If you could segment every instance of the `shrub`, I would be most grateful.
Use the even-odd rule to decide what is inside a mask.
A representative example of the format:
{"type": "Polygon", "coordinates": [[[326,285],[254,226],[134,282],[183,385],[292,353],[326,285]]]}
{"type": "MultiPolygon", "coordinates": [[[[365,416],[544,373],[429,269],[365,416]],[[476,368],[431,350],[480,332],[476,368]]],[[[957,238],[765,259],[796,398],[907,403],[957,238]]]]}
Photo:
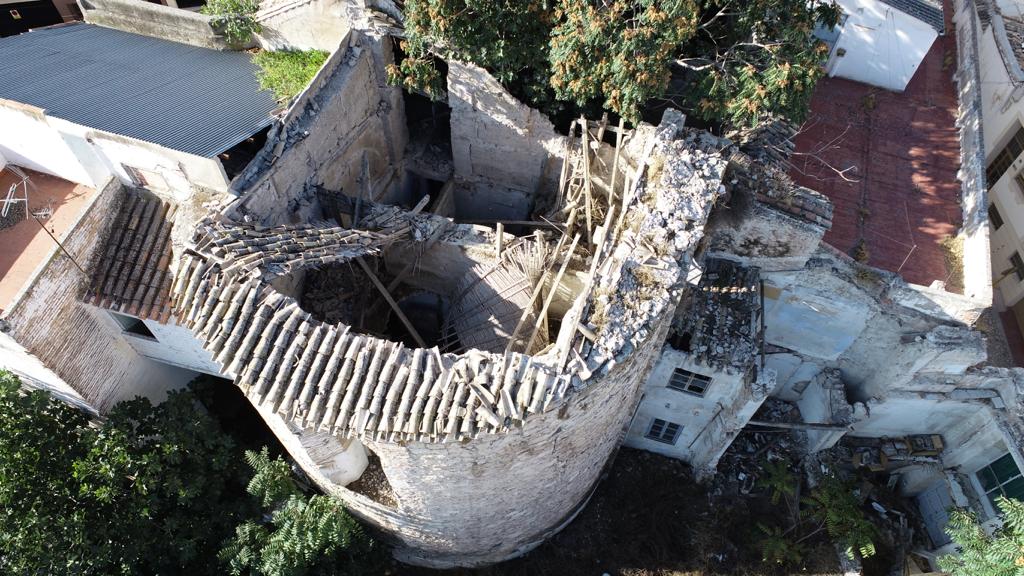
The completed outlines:
{"type": "Polygon", "coordinates": [[[343,574],[350,576],[380,573],[380,550],[335,498],[321,495],[305,496],[299,489],[291,475],[289,467],[281,458],[271,460],[265,448],[262,452],[246,451],[246,459],[255,472],[247,490],[268,513],[261,522],[249,521],[237,527],[235,537],[226,544],[219,556],[233,575],[288,576],[343,574]]]}
{"type": "Polygon", "coordinates": [[[262,26],[256,19],[256,14],[259,9],[259,0],[208,0],[207,4],[201,8],[201,13],[214,17],[212,23],[215,28],[226,37],[230,43],[241,46],[249,43],[254,35],[262,30],[262,26]]]}

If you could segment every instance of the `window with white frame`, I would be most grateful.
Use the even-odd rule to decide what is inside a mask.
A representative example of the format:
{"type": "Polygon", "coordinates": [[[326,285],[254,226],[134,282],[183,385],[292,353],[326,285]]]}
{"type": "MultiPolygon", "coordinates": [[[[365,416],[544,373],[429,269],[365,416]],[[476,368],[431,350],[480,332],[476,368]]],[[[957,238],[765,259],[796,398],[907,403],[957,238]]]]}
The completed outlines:
{"type": "Polygon", "coordinates": [[[668,383],[667,387],[671,389],[700,397],[703,397],[712,380],[710,377],[680,368],[676,368],[673,372],[668,383]]]}
{"type": "Polygon", "coordinates": [[[995,507],[995,503],[998,496],[1003,496],[1020,500],[1024,500],[1024,477],[1010,453],[1007,454],[976,472],[978,480],[984,490],[986,495],[995,507]]]}
{"type": "Polygon", "coordinates": [[[125,333],[150,339],[157,340],[155,336],[140,318],[111,311],[108,311],[110,315],[125,333]]]}
{"type": "Polygon", "coordinates": [[[676,442],[682,429],[681,425],[660,419],[654,418],[652,420],[645,437],[649,439],[668,444],[674,445],[676,442]]]}

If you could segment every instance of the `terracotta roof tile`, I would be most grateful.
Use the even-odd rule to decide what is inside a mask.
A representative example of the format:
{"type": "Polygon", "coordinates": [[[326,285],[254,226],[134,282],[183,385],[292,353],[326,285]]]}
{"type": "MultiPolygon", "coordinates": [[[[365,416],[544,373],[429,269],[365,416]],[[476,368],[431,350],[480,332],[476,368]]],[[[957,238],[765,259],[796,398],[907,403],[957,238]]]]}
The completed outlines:
{"type": "Polygon", "coordinates": [[[169,269],[171,258],[171,228],[176,207],[146,192],[130,191],[113,225],[100,259],[93,268],[91,286],[83,301],[105,308],[143,318],[166,322],[170,316],[170,287],[172,278],[169,269]]]}

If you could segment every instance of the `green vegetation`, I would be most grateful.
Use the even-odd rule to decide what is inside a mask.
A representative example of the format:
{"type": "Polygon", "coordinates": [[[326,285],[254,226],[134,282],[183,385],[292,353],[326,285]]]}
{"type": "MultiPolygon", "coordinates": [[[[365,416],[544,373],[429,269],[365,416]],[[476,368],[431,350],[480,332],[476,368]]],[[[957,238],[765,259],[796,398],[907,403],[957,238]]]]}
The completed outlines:
{"type": "Polygon", "coordinates": [[[309,83],[326,60],[329,54],[325,51],[315,50],[307,51],[261,51],[253,56],[253,61],[259,68],[257,75],[261,88],[271,90],[279,100],[284,101],[288,100],[300,93],[309,83]]]}
{"type": "Polygon", "coordinates": [[[253,35],[258,33],[262,30],[262,26],[256,19],[256,14],[259,9],[259,0],[209,0],[201,9],[202,13],[213,17],[213,26],[226,37],[229,42],[238,46],[244,46],[252,40],[253,35]]]}
{"type": "Polygon", "coordinates": [[[829,535],[835,542],[843,547],[850,558],[860,557],[867,558],[875,555],[876,551],[874,540],[878,538],[877,528],[863,516],[860,503],[856,496],[855,484],[851,481],[842,479],[834,475],[826,475],[821,481],[819,485],[805,501],[810,507],[813,515],[822,521],[829,535]]]}
{"type": "Polygon", "coordinates": [[[758,522],[759,537],[758,541],[764,562],[781,567],[797,566],[804,560],[807,550],[805,541],[824,530],[835,543],[843,547],[850,558],[868,558],[876,554],[874,542],[879,536],[877,528],[864,516],[853,482],[831,474],[824,476],[810,495],[797,502],[790,499],[798,492],[799,479],[783,461],[764,464],[765,475],[759,482],[759,486],[769,491],[771,505],[776,506],[782,501],[785,505],[785,512],[779,515],[782,520],[781,525],[766,525],[758,522]]]}
{"type": "Polygon", "coordinates": [[[957,545],[960,552],[959,556],[944,556],[938,561],[942,570],[954,576],[1024,576],[1024,503],[1014,499],[1009,499],[1000,496],[997,502],[1004,520],[1004,526],[991,535],[987,534],[981,526],[977,516],[968,510],[960,509],[952,511],[946,531],[957,545]]]}
{"type": "Polygon", "coordinates": [[[754,124],[775,114],[801,121],[829,50],[811,34],[817,22],[831,27],[839,20],[839,6],[828,0],[752,0],[738,3],[731,0],[558,0],[522,3],[499,0],[407,0],[404,10],[407,39],[401,45],[407,56],[388,71],[391,81],[438,98],[443,92],[443,81],[433,57],[471,62],[486,68],[516,96],[553,116],[570,108],[604,107],[636,123],[648,101],[665,97],[674,67],[680,74],[685,88],[666,99],[707,120],[735,125],[754,124]]]}
{"type": "Polygon", "coordinates": [[[376,548],[334,499],[322,496],[306,497],[300,493],[283,461],[270,462],[266,451],[249,457],[257,473],[251,482],[239,448],[190,391],[171,393],[167,401],[155,406],[143,398],[117,404],[103,422],[92,422],[88,415],[40,391],[22,391],[18,378],[0,370],[0,527],[0,574],[126,575],[131,574],[224,574],[224,568],[215,561],[219,555],[235,574],[298,575],[324,573],[327,561],[354,574],[378,559],[376,548]],[[274,510],[269,526],[250,519],[260,517],[260,507],[274,510]],[[255,562],[236,559],[235,554],[249,553],[255,562]],[[260,501],[246,494],[246,483],[260,501]]]}
{"type": "Polygon", "coordinates": [[[21,393],[19,380],[8,372],[0,372],[0,526],[0,572],[7,574],[114,574],[165,573],[216,574],[218,569],[209,562],[238,522],[256,512],[242,493],[245,471],[237,463],[233,442],[221,432],[216,422],[197,407],[191,392],[173,393],[167,401],[155,407],[144,398],[118,404],[100,426],[91,425],[87,415],[39,391],[21,393]]]}
{"type": "Polygon", "coordinates": [[[246,451],[246,459],[255,472],[247,490],[268,511],[268,521],[248,521],[237,528],[235,537],[226,545],[219,558],[229,566],[232,575],[297,576],[309,574],[345,574],[349,576],[380,573],[382,557],[379,548],[361,529],[354,519],[346,513],[337,500],[327,496],[317,495],[306,497],[299,489],[292,477],[287,463],[280,459],[271,460],[265,448],[262,452],[246,451]]]}

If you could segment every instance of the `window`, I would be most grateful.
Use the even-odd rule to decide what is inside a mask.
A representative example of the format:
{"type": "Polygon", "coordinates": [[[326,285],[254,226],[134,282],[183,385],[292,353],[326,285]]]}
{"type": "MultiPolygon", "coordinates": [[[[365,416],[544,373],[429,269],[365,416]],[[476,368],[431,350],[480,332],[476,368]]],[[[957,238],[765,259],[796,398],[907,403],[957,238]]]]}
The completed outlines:
{"type": "Polygon", "coordinates": [[[1010,258],[1010,262],[1013,267],[1018,278],[1018,280],[1024,281],[1024,259],[1022,259],[1019,253],[1015,251],[1010,258]]]}
{"type": "Polygon", "coordinates": [[[131,316],[110,311],[109,313],[122,329],[124,333],[132,334],[132,335],[156,340],[156,336],[152,333],[141,319],[131,316]]]}
{"type": "Polygon", "coordinates": [[[673,371],[668,384],[668,388],[700,397],[704,396],[706,390],[711,382],[711,378],[703,375],[688,371],[682,368],[677,368],[673,371]]]}
{"type": "Polygon", "coordinates": [[[1018,130],[987,166],[986,171],[987,188],[991,189],[994,184],[1002,177],[1016,159],[1024,150],[1024,127],[1018,126],[1018,130]]]}
{"type": "Polygon", "coordinates": [[[995,507],[995,500],[999,495],[1024,501],[1024,478],[1011,455],[1008,453],[996,461],[976,472],[976,476],[989,499],[995,507]]]}
{"type": "Polygon", "coordinates": [[[990,204],[988,208],[988,216],[991,223],[994,229],[999,229],[1004,223],[998,210],[994,204],[990,204]]]}
{"type": "Polygon", "coordinates": [[[653,419],[645,436],[647,438],[660,442],[675,445],[682,427],[678,424],[655,418],[653,419]]]}

